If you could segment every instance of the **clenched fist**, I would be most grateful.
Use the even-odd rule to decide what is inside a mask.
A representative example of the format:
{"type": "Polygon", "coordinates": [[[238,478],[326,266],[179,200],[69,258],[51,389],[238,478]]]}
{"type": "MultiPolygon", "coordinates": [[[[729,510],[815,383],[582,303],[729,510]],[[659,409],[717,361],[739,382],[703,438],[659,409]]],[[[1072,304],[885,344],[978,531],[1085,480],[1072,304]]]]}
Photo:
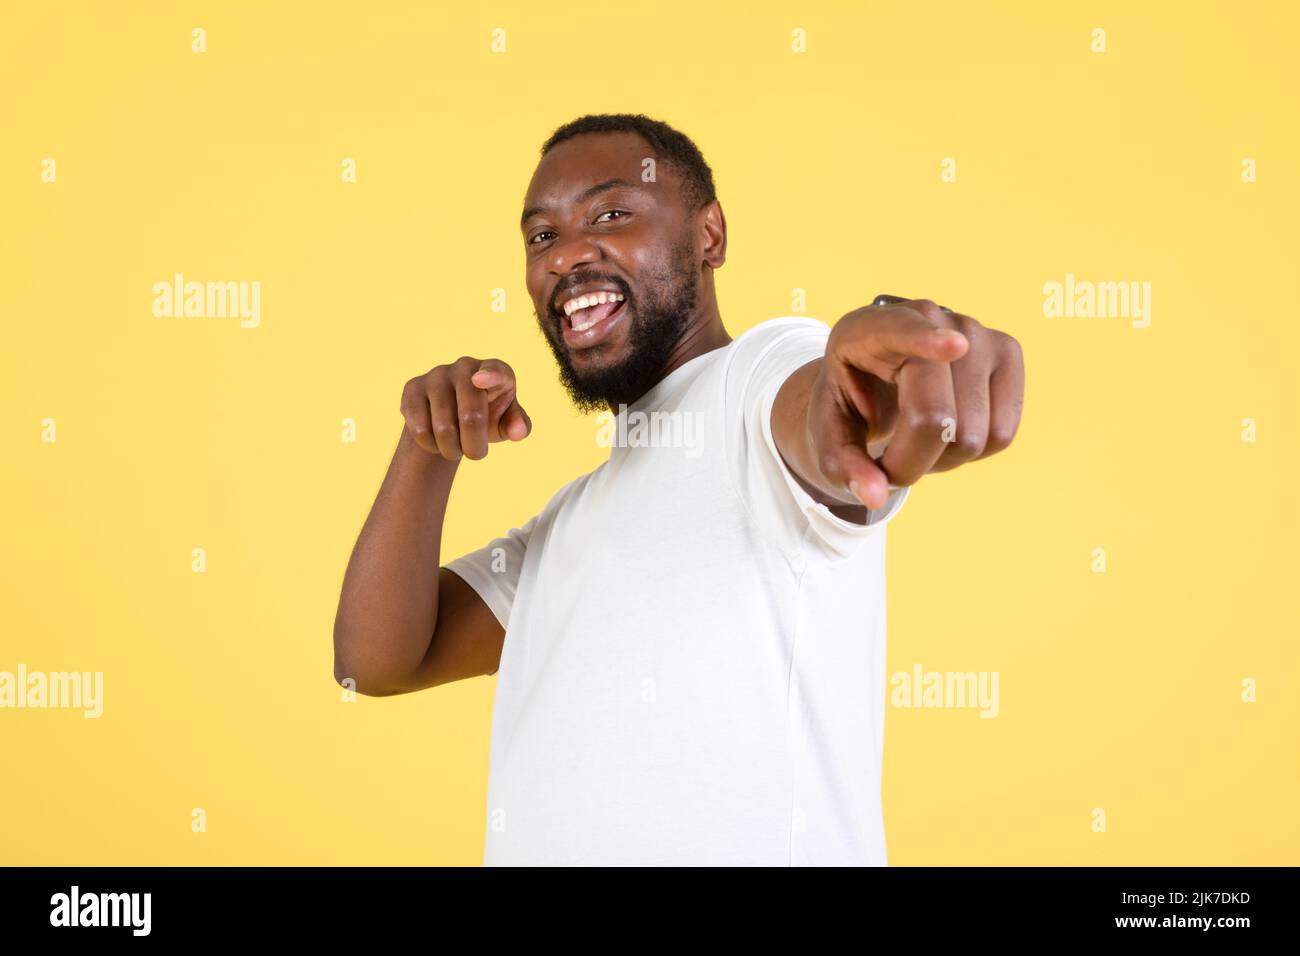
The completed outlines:
{"type": "Polygon", "coordinates": [[[439,366],[407,382],[402,394],[401,409],[408,432],[420,448],[449,460],[457,460],[463,455],[474,460],[484,459],[492,442],[524,440],[531,431],[531,420],[517,401],[515,373],[507,364],[496,359],[480,360],[463,356],[454,363],[439,366]]]}

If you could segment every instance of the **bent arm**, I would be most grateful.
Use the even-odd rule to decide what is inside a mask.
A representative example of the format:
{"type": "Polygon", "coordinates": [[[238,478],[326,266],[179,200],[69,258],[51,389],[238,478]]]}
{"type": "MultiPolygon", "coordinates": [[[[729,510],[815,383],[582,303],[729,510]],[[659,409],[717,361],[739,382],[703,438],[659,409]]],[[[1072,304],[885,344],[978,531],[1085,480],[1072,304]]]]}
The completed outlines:
{"type": "Polygon", "coordinates": [[[421,449],[404,429],[387,473],[351,555],[344,579],[333,631],[335,680],[354,680],[357,692],[375,697],[399,694],[496,671],[504,639],[502,626],[473,589],[452,572],[440,567],[441,538],[447,503],[459,460],[449,460],[421,449]]]}

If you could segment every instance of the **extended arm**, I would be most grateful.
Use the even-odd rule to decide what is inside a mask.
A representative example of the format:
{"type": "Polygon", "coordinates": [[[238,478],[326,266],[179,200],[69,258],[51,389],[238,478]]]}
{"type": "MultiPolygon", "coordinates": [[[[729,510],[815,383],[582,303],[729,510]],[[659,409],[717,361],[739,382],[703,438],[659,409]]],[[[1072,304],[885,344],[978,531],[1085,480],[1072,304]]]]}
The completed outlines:
{"type": "Polygon", "coordinates": [[[865,521],[865,509],[883,507],[891,485],[907,487],[931,471],[943,471],[993,454],[1009,446],[1019,425],[1024,389],[1023,357],[1018,342],[1006,334],[983,326],[968,316],[949,312],[925,299],[867,307],[846,314],[831,331],[825,356],[794,371],[780,388],[772,408],[772,435],[787,466],[811,496],[848,520],[865,521]]]}

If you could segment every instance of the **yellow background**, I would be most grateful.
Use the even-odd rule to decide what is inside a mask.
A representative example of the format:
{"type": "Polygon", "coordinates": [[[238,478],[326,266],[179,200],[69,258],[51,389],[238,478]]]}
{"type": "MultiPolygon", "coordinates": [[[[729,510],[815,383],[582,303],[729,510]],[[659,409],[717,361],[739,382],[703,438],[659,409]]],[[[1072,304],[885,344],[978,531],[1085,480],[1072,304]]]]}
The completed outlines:
{"type": "Polygon", "coordinates": [[[404,697],[344,702],[332,676],[331,629],[344,563],[397,441],[404,380],[463,354],[503,357],[517,368],[534,435],[460,469],[443,544],[449,559],[532,516],[557,488],[607,455],[562,394],[525,291],[518,211],[541,144],[554,128],[586,112],[646,112],[693,136],[713,168],[730,229],[729,262],[719,274],[720,308],[732,334],[791,310],[792,289],[807,289],[809,314],[829,322],[881,292],[931,297],[1018,337],[1027,359],[1027,400],[1017,444],[994,459],[922,481],[890,529],[889,669],[999,671],[1002,711],[889,710],[884,791],[890,863],[1300,864],[1300,703],[1297,694],[1297,264],[1300,260],[1295,15],[1282,7],[1191,3],[722,3],[437,5],[409,3],[43,3],[10,6],[0,36],[0,313],[3,317],[0,670],[103,670],[105,713],[0,710],[0,864],[476,864],[481,861],[493,677],[404,697]],[[153,317],[151,285],[179,272],[194,280],[262,282],[262,322],[153,317]],[[1152,321],[1043,317],[1043,284],[1065,278],[1152,282],[1152,321]],[[341,182],[342,158],[357,159],[358,183],[341,182]],[[1242,158],[1257,159],[1258,183],[1242,183],[1242,158]],[[41,442],[41,419],[57,419],[57,443],[41,442]],[[194,547],[208,551],[207,573],[191,573],[194,547]],[[194,807],[207,810],[207,833],[190,832],[194,807]],[[206,29],[207,53],[191,52],[192,28],[206,29]],[[940,182],[943,158],[957,160],[957,182],[940,182]],[[358,442],[341,441],[341,419],[358,422],[358,442]],[[1241,701],[1242,679],[1257,680],[1258,702],[1241,701]],[[57,182],[40,181],[43,158],[57,160],[57,182]],[[1258,442],[1242,442],[1242,419],[1257,420],[1258,442]],[[807,53],[791,52],[793,29],[807,30],[807,53]],[[1092,808],[1106,810],[1107,832],[1092,833],[1092,808]],[[1107,572],[1091,571],[1093,548],[1106,549],[1107,572]],[[1090,51],[1095,27],[1106,29],[1107,52],[1090,51]],[[507,290],[507,312],[490,310],[495,288],[507,290]],[[506,30],[506,53],[489,50],[496,27],[506,30]]]}

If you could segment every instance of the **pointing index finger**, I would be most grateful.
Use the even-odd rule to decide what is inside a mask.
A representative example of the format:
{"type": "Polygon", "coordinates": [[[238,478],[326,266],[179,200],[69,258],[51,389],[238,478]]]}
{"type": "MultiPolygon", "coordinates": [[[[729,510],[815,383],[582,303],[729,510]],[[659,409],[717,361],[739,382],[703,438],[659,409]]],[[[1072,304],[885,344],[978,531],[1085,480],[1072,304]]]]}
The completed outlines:
{"type": "Polygon", "coordinates": [[[969,341],[961,332],[940,325],[913,308],[901,305],[891,305],[878,311],[860,310],[845,317],[835,328],[838,351],[851,365],[890,381],[894,381],[894,374],[908,358],[946,362],[952,362],[962,357],[969,349],[969,341]]]}
{"type": "Polygon", "coordinates": [[[490,399],[497,397],[508,387],[514,386],[514,379],[512,371],[500,361],[489,359],[481,363],[480,368],[471,375],[470,381],[474,386],[489,392],[490,399]]]}

